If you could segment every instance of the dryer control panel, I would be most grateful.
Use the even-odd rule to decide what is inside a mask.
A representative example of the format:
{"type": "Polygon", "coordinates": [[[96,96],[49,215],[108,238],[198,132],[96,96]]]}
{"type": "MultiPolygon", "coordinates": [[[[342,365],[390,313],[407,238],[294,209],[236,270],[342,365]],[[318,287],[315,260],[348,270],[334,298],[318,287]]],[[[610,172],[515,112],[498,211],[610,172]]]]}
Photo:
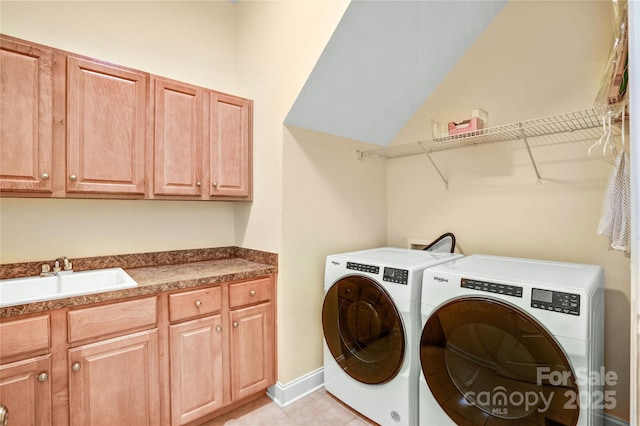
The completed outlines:
{"type": "Polygon", "coordinates": [[[460,286],[466,288],[487,292],[517,297],[521,298],[523,294],[523,288],[518,286],[509,285],[501,284],[478,280],[474,279],[462,278],[460,286]]]}
{"type": "Polygon", "coordinates": [[[408,284],[408,275],[409,271],[407,270],[388,267],[384,267],[383,280],[389,282],[406,285],[408,284]]]}
{"type": "Polygon", "coordinates": [[[363,264],[352,262],[347,262],[347,269],[356,270],[356,271],[372,273],[374,274],[378,274],[380,268],[377,266],[375,266],[363,264]]]}
{"type": "Polygon", "coordinates": [[[580,295],[578,294],[567,293],[542,289],[533,288],[531,298],[531,307],[561,313],[579,316],[580,314],[580,295]]]}

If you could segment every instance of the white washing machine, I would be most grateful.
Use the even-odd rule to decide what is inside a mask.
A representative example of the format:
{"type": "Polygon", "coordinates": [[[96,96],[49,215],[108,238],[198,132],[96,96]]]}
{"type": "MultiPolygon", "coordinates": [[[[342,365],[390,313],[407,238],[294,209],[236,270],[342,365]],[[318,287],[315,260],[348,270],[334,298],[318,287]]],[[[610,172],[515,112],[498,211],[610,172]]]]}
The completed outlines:
{"type": "Polygon", "coordinates": [[[324,380],[326,390],[346,404],[370,419],[382,425],[415,425],[418,420],[417,396],[419,369],[417,345],[420,331],[420,300],[423,271],[427,268],[461,256],[457,254],[443,253],[385,247],[328,256],[326,260],[325,277],[325,297],[322,310],[322,319],[324,335],[324,380]]]}
{"type": "Polygon", "coordinates": [[[419,361],[422,369],[419,381],[419,425],[539,425],[550,426],[571,425],[590,426],[602,423],[601,408],[616,402],[603,391],[604,375],[603,361],[604,303],[604,274],[601,266],[479,255],[472,255],[429,269],[424,272],[421,309],[422,329],[419,345],[419,361]]]}

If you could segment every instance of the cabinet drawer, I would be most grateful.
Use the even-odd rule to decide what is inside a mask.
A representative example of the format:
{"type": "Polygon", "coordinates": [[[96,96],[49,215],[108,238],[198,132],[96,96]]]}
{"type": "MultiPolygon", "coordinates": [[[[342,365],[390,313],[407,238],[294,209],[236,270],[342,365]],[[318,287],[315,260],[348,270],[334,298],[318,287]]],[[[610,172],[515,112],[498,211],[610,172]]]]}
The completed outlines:
{"type": "Polygon", "coordinates": [[[177,321],[206,314],[214,313],[221,310],[221,290],[220,286],[198,290],[179,293],[169,295],[170,317],[170,321],[177,321]]]}
{"type": "Polygon", "coordinates": [[[236,308],[242,306],[270,300],[272,296],[272,287],[270,277],[256,280],[234,284],[230,284],[229,288],[230,300],[230,308],[236,308]]]}
{"type": "Polygon", "coordinates": [[[87,339],[115,334],[122,334],[135,330],[155,327],[157,320],[157,308],[156,297],[139,299],[82,309],[68,311],[69,342],[72,343],[87,339]]]}
{"type": "Polygon", "coordinates": [[[50,320],[49,315],[45,315],[14,321],[0,323],[0,358],[6,358],[47,349],[50,347],[50,320]]]}

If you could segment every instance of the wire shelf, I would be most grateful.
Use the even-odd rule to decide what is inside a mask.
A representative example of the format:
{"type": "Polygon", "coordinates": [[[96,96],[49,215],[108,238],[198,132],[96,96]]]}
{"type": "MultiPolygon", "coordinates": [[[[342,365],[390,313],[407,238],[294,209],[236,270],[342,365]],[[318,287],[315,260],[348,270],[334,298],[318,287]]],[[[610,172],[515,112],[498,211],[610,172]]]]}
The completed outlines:
{"type": "Polygon", "coordinates": [[[545,117],[504,125],[497,126],[441,138],[431,139],[359,152],[360,158],[367,156],[376,156],[386,158],[395,158],[435,152],[458,148],[466,146],[509,141],[538,137],[596,128],[602,126],[602,115],[592,108],[583,110],[545,117]]]}

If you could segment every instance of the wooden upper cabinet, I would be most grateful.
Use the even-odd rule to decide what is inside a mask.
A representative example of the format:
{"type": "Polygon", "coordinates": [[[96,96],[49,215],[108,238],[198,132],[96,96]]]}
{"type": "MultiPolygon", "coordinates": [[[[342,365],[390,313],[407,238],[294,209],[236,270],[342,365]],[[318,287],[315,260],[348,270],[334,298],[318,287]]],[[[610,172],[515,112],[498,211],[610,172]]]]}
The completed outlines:
{"type": "Polygon", "coordinates": [[[202,151],[206,128],[204,121],[203,104],[204,92],[202,88],[158,78],[154,78],[154,171],[154,194],[159,195],[200,196],[202,192],[203,178],[203,155],[202,151]]]}
{"type": "Polygon", "coordinates": [[[137,71],[90,61],[71,56],[68,57],[67,96],[67,139],[66,188],[67,192],[92,193],[145,194],[145,134],[147,107],[148,74],[137,71]]]}
{"type": "Polygon", "coordinates": [[[0,190],[52,193],[51,179],[52,169],[53,86],[52,81],[53,56],[50,50],[0,36],[0,140],[0,190]]]}
{"type": "Polygon", "coordinates": [[[252,166],[251,161],[252,125],[252,101],[245,99],[213,92],[211,96],[210,105],[211,146],[210,155],[210,174],[211,178],[210,197],[226,197],[251,198],[252,192],[252,166]]]}
{"type": "Polygon", "coordinates": [[[252,135],[253,101],[33,43],[0,34],[0,196],[92,198],[133,198],[191,200],[231,200],[250,201],[252,197],[252,135]]]}

